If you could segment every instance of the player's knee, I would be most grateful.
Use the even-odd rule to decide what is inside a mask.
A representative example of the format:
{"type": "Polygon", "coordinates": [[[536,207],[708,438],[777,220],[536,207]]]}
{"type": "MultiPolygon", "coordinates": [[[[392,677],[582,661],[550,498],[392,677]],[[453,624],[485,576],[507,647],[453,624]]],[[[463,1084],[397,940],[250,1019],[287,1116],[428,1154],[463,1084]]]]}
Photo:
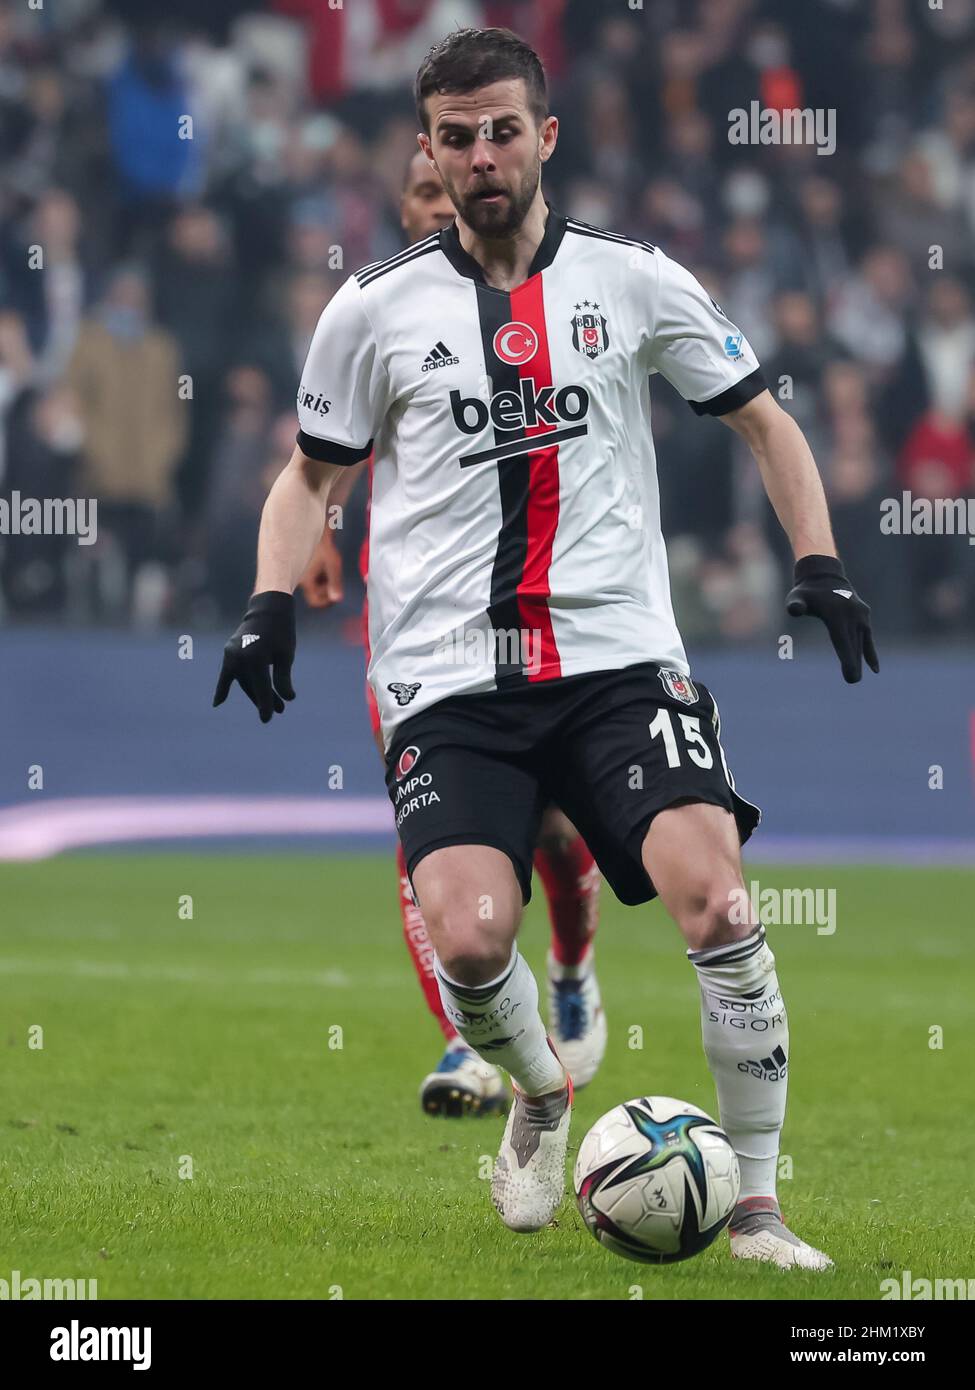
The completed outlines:
{"type": "Polygon", "coordinates": [[[510,958],[511,946],[517,923],[482,917],[474,908],[453,899],[445,899],[426,917],[427,925],[436,946],[437,955],[448,975],[460,984],[478,985],[495,978],[503,972],[510,958]]]}
{"type": "Polygon", "coordinates": [[[701,950],[730,943],[748,936],[754,929],[748,920],[738,911],[740,883],[730,881],[722,877],[701,883],[687,895],[679,923],[688,946],[691,950],[701,950]]]}
{"type": "Polygon", "coordinates": [[[510,959],[511,953],[510,945],[471,931],[458,931],[445,934],[443,949],[438,951],[438,956],[447,975],[459,984],[472,986],[484,984],[499,977],[504,971],[510,959]]]}

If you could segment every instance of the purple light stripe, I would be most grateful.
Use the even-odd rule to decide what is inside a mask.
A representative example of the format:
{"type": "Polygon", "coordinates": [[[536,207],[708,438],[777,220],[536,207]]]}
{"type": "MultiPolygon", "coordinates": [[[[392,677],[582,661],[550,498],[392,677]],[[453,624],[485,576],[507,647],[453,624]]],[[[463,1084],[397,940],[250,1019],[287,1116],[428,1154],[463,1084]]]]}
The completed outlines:
{"type": "MultiPolygon", "coordinates": [[[[103,845],[186,839],[268,837],[386,837],[393,831],[392,808],[384,797],[122,797],[61,798],[0,808],[0,861],[38,860],[74,849],[103,845]]],[[[745,848],[746,867],[749,863],[900,864],[915,866],[955,866],[975,868],[975,840],[951,837],[760,835],[745,848]]]]}
{"type": "Polygon", "coordinates": [[[378,797],[305,798],[283,797],[121,797],[56,799],[38,805],[26,803],[0,810],[0,860],[36,860],[77,848],[130,842],[236,836],[373,835],[388,833],[394,829],[390,802],[378,797]]]}

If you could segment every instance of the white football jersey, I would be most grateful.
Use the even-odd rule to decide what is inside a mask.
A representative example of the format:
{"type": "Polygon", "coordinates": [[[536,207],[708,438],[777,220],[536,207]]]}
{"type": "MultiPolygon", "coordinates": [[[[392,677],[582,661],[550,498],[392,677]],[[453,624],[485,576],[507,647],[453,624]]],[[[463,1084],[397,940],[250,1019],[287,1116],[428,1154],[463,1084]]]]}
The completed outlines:
{"type": "Polygon", "coordinates": [[[649,376],[660,371],[700,415],[734,411],[766,387],[747,340],[690,273],[652,246],[566,218],[549,209],[544,237],[524,283],[510,292],[492,288],[459,240],[456,223],[385,261],[365,267],[347,280],[324,310],[312,341],[298,395],[299,447],[311,457],[349,465],[374,453],[368,588],[371,685],[378,701],[387,748],[397,723],[447,697],[654,661],[690,674],[672,609],[649,414],[649,376]]]}

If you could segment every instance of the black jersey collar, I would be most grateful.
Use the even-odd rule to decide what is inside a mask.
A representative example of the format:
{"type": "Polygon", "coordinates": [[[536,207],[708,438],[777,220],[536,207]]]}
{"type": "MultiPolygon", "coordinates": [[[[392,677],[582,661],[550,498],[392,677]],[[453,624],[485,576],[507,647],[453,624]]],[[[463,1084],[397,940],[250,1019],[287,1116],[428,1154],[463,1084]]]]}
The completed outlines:
{"type": "MultiPolygon", "coordinates": [[[[459,274],[489,288],[497,288],[487,285],[481,265],[461,245],[456,220],[441,230],[439,234],[441,248],[450,263],[459,274]]],[[[553,262],[566,231],[566,217],[554,211],[546,200],[548,212],[544,234],[529,268],[526,280],[545,269],[553,262]]]]}

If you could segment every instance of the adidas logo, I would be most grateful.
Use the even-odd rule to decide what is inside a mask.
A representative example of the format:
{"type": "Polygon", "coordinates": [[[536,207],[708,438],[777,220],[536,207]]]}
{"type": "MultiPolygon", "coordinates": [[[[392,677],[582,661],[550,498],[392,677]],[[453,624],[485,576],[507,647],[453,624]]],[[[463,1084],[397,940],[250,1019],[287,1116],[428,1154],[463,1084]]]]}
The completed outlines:
{"type": "Polygon", "coordinates": [[[424,372],[451,365],[459,365],[459,358],[451,354],[449,350],[442,341],[438,341],[432,350],[426,355],[420,370],[424,372]]]}
{"type": "Polygon", "coordinates": [[[756,1061],[751,1059],[738,1063],[738,1070],[758,1078],[774,1082],[785,1078],[788,1070],[788,1061],[784,1050],[779,1044],[769,1056],[756,1061]]]}
{"type": "Polygon", "coordinates": [[[242,648],[245,648],[254,642],[259,640],[259,634],[244,634],[241,639],[241,644],[242,648]]]}
{"type": "Polygon", "coordinates": [[[834,589],[833,592],[838,595],[847,598],[852,598],[852,591],[848,590],[840,589],[834,589]]]}

